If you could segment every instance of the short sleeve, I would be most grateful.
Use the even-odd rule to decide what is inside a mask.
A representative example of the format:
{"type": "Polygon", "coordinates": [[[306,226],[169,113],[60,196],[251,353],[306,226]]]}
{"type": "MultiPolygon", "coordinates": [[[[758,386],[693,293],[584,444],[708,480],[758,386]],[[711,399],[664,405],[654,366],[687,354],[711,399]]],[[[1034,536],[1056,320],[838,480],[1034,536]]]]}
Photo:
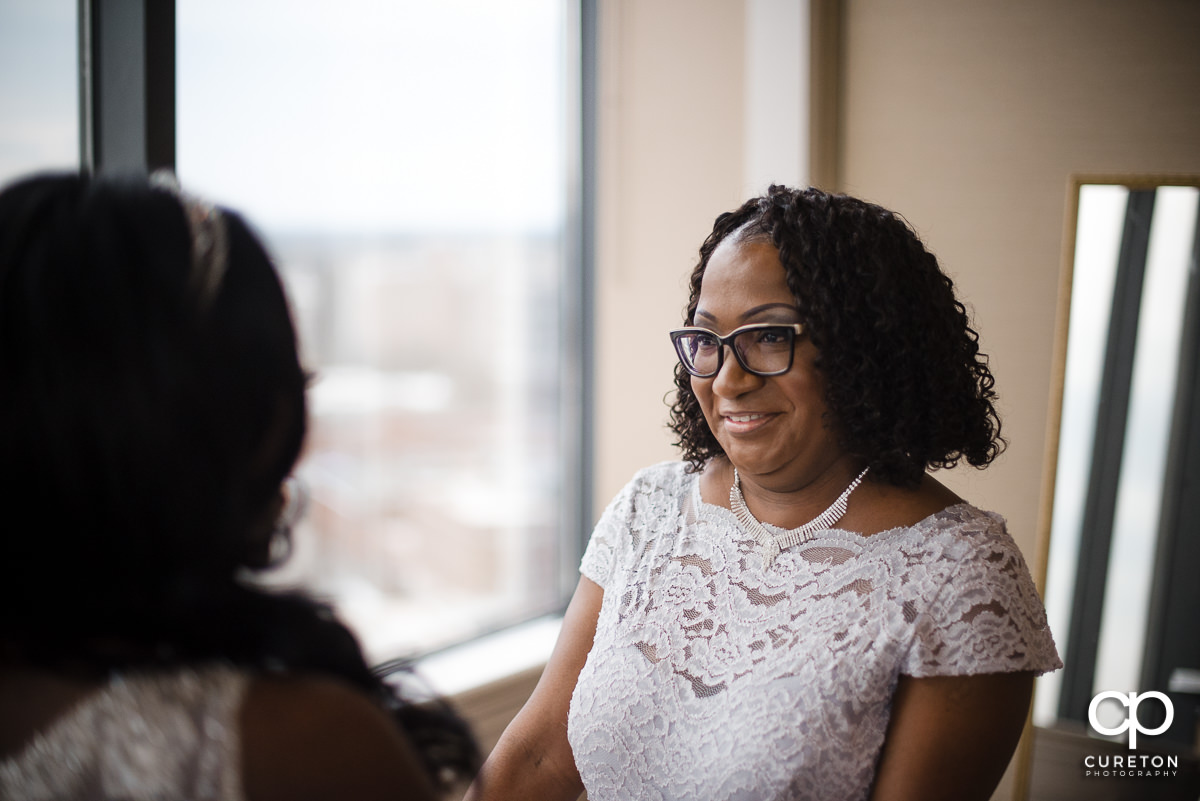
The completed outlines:
{"type": "Polygon", "coordinates": [[[594,529],[581,561],[580,573],[593,581],[602,588],[608,589],[614,570],[619,545],[629,532],[633,513],[633,503],[638,479],[635,477],[611,500],[594,529]]]}
{"type": "Polygon", "coordinates": [[[946,676],[1023,671],[1032,671],[1040,675],[1062,667],[1041,601],[1024,560],[999,516],[981,513],[979,523],[965,526],[952,545],[939,555],[950,567],[942,574],[947,578],[929,604],[916,611],[914,639],[899,672],[916,677],[946,676]]]}

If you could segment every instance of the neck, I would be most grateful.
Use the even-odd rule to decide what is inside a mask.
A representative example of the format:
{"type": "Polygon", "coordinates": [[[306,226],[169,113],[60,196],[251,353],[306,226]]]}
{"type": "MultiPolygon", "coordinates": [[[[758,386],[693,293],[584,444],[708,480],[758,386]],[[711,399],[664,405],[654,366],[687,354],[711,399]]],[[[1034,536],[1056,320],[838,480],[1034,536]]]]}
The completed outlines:
{"type": "MultiPolygon", "coordinates": [[[[865,466],[861,460],[847,455],[842,455],[806,478],[785,478],[776,474],[754,474],[738,469],[741,489],[747,508],[758,520],[786,529],[803,525],[824,512],[846,489],[862,471],[865,466]]],[[[732,484],[734,467],[730,464],[728,468],[728,487],[732,484]]]]}

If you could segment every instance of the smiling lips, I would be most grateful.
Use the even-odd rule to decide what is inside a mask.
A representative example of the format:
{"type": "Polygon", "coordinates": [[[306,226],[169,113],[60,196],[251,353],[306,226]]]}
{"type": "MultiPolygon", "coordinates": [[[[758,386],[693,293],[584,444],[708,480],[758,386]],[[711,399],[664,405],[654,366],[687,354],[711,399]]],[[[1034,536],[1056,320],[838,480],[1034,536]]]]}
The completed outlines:
{"type": "Polygon", "coordinates": [[[728,413],[721,416],[726,430],[732,434],[746,434],[754,431],[767,423],[776,416],[772,413],[766,413],[750,412],[748,413],[728,413]]]}

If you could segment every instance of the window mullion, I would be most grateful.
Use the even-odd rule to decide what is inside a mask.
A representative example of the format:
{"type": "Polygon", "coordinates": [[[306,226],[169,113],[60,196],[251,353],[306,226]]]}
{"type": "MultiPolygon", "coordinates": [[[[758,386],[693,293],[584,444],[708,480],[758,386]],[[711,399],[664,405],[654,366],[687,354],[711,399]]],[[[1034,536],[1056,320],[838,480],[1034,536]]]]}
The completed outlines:
{"type": "Polygon", "coordinates": [[[81,162],[84,168],[96,173],[146,173],[160,168],[175,169],[175,0],[79,0],[80,64],[81,162]]]}

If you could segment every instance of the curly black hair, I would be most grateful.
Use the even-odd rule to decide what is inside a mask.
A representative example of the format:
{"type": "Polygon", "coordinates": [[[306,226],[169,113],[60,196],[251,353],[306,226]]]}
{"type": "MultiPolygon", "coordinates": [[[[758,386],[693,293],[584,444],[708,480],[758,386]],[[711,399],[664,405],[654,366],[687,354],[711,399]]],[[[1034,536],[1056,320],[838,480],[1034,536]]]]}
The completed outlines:
{"type": "MultiPolygon", "coordinates": [[[[685,324],[692,325],[707,264],[717,247],[726,240],[768,242],[777,248],[805,330],[820,354],[816,363],[826,381],[826,402],[843,447],[869,465],[873,479],[898,486],[915,486],[926,469],[954,467],[961,460],[982,469],[1006,447],[995,406],[994,380],[963,305],[955,296],[952,282],[904,219],[883,207],[844,195],[772,185],[766,195],[749,200],[735,211],[721,214],[703,245],[691,277],[685,324]]],[[[724,451],[708,426],[691,386],[691,375],[678,363],[675,369],[676,394],[668,423],[693,471],[724,451]]]]}

